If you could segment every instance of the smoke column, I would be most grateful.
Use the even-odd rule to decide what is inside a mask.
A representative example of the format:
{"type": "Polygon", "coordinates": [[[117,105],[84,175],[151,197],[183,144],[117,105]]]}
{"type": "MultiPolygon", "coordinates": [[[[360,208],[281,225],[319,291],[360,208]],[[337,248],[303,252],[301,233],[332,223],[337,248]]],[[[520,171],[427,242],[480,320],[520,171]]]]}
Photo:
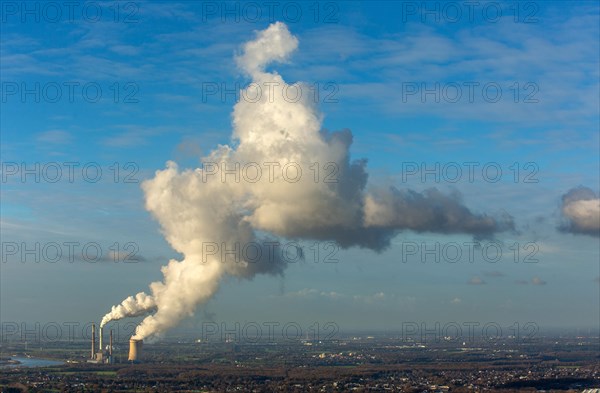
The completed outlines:
{"type": "Polygon", "coordinates": [[[104,327],[108,322],[121,319],[127,317],[134,317],[144,315],[156,310],[156,306],[152,297],[140,292],[135,297],[131,296],[127,298],[120,304],[112,307],[111,311],[102,318],[100,328],[104,327]]]}
{"type": "Polygon", "coordinates": [[[278,73],[264,70],[269,63],[286,61],[299,44],[283,23],[278,22],[257,33],[256,39],[245,44],[236,60],[239,68],[253,80],[241,95],[252,99],[242,99],[235,105],[233,113],[233,146],[221,145],[204,158],[202,168],[180,170],[175,162],[170,162],[151,179],[142,183],[147,209],[159,223],[166,239],[174,249],[185,256],[182,261],[172,260],[162,268],[163,281],[150,283],[151,295],[141,294],[128,298],[104,317],[103,321],[157,311],[144,319],[138,327],[134,339],[156,338],[188,316],[215,293],[222,277],[226,274],[249,278],[259,273],[282,275],[285,267],[275,240],[279,238],[335,241],[343,248],[357,246],[380,251],[386,248],[395,234],[406,229],[425,232],[458,233],[486,236],[513,227],[512,218],[504,217],[499,220],[486,215],[475,214],[462,205],[459,194],[446,195],[434,189],[421,193],[409,190],[401,191],[393,187],[367,192],[366,160],[351,161],[349,151],[353,138],[349,129],[331,133],[321,130],[322,117],[311,97],[308,86],[301,84],[287,85],[278,73]],[[215,244],[220,249],[234,250],[248,244],[253,244],[253,260],[240,260],[214,251],[215,244]],[[226,170],[237,166],[256,169],[250,178],[238,179],[226,170]],[[325,181],[325,164],[334,170],[334,182],[325,181]],[[322,171],[318,179],[310,168],[316,163],[322,171]],[[304,93],[298,99],[297,91],[304,93]],[[292,168],[286,174],[283,168],[292,168]]]}

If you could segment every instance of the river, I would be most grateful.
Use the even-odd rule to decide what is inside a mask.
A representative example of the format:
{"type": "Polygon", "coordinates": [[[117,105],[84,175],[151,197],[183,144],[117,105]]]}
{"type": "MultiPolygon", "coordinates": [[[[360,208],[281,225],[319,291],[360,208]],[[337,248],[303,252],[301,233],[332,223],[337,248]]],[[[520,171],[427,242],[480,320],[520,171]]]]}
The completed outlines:
{"type": "Polygon", "coordinates": [[[38,358],[18,357],[11,357],[11,360],[14,360],[20,362],[19,364],[4,364],[0,365],[0,368],[5,368],[26,367],[42,367],[55,366],[64,364],[64,362],[60,361],[45,359],[38,358]]]}

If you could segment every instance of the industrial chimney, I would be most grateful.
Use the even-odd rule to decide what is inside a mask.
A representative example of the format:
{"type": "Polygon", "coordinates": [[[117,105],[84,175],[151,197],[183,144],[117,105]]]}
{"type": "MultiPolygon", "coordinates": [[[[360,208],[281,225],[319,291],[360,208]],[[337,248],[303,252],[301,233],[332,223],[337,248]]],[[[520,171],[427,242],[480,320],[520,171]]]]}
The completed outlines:
{"type": "Polygon", "coordinates": [[[113,333],[112,328],[109,333],[109,358],[108,360],[112,365],[113,361],[113,352],[112,354],[113,348],[113,333]]]}
{"type": "Polygon", "coordinates": [[[94,360],[95,358],[95,323],[93,323],[92,325],[92,329],[91,346],[91,359],[94,360]]]}
{"type": "Polygon", "coordinates": [[[104,327],[100,326],[99,333],[99,351],[102,356],[104,354],[103,341],[103,328],[104,327]]]}
{"type": "Polygon", "coordinates": [[[137,340],[132,338],[131,340],[130,338],[130,346],[128,359],[129,361],[134,362],[138,361],[138,358],[141,358],[141,353],[143,342],[142,340],[137,340]]]}

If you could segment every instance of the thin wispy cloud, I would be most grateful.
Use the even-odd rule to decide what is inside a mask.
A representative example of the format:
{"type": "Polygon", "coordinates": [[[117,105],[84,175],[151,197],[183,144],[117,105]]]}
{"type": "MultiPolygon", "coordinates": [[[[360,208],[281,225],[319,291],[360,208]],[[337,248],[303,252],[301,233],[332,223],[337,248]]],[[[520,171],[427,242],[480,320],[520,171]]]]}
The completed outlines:
{"type": "Polygon", "coordinates": [[[68,132],[63,130],[48,130],[37,135],[37,141],[44,144],[55,144],[59,145],[71,143],[72,139],[72,135],[68,132]]]}
{"type": "Polygon", "coordinates": [[[470,278],[467,283],[470,285],[483,285],[487,283],[481,278],[482,277],[477,276],[474,276],[470,278]]]}

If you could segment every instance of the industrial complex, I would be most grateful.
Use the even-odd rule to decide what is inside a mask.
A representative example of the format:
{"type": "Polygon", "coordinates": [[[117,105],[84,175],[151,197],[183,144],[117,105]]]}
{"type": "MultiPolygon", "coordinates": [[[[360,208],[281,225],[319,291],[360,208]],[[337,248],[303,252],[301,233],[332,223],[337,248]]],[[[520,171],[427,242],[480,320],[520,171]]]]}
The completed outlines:
{"type": "MultiPolygon", "coordinates": [[[[109,330],[109,344],[106,346],[103,345],[103,326],[99,330],[98,349],[96,349],[96,325],[92,323],[91,348],[91,356],[87,363],[108,364],[114,364],[113,351],[114,346],[113,343],[113,331],[109,330]]],[[[138,362],[141,357],[143,342],[142,340],[131,338],[129,342],[129,350],[128,361],[133,362],[138,362]]]]}

